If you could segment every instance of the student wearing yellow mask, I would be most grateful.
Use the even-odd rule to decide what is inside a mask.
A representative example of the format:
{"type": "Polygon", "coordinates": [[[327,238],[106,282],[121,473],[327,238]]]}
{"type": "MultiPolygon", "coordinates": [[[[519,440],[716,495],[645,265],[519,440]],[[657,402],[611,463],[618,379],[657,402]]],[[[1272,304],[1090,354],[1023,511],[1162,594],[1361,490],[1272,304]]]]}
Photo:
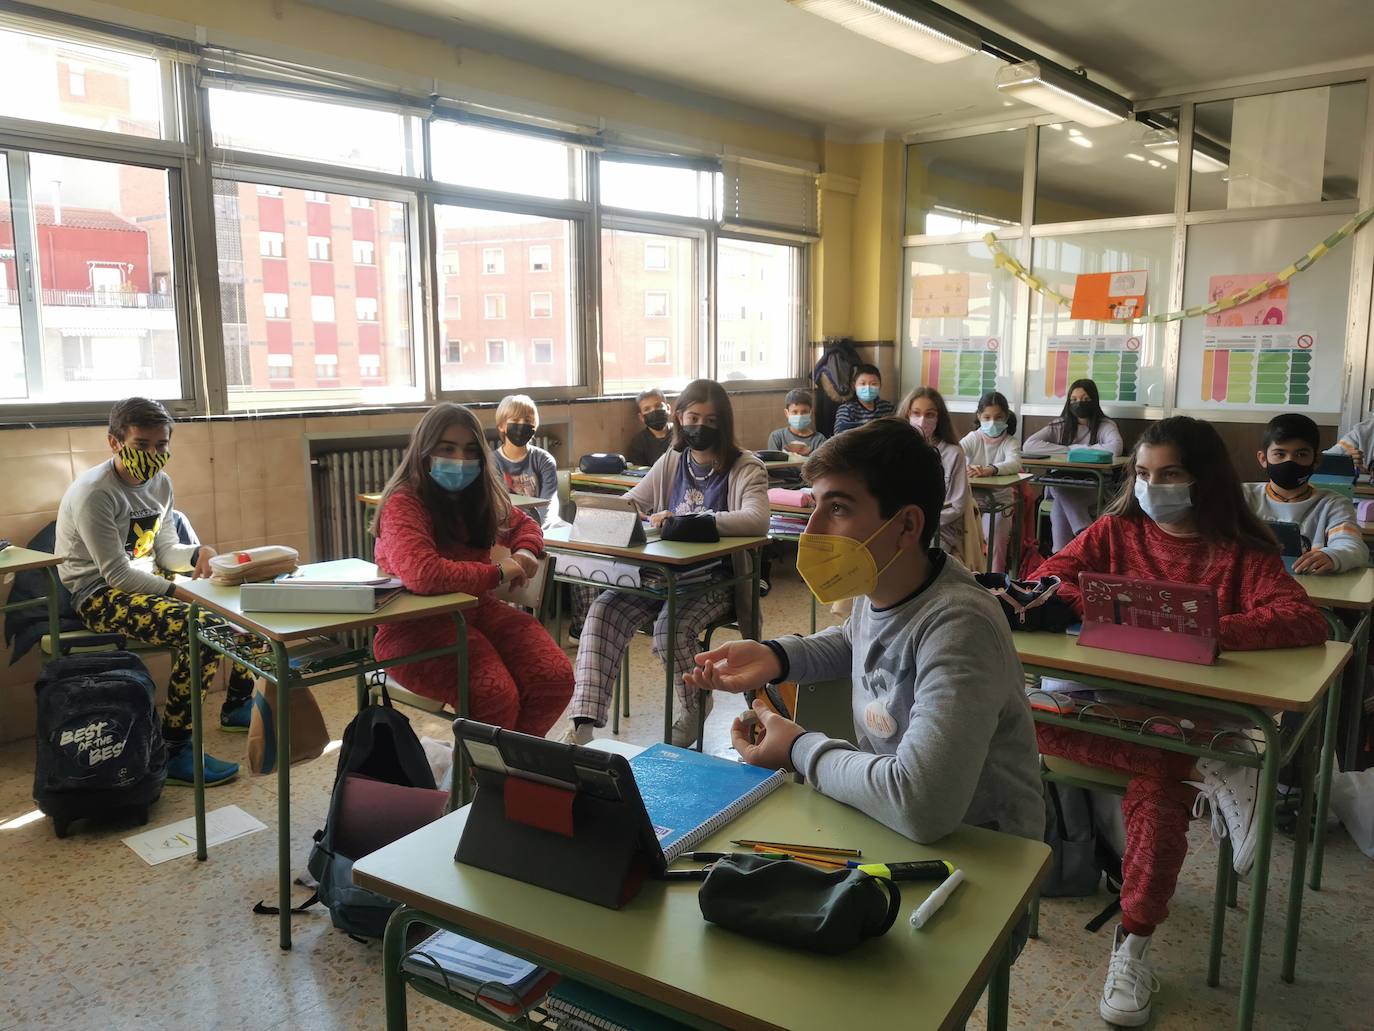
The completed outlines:
{"type": "Polygon", "coordinates": [[[802,473],[815,491],[817,505],[799,542],[798,570],[821,602],[856,599],[848,621],[807,637],[794,636],[764,642],[736,641],[698,655],[684,683],[704,691],[744,692],[785,680],[810,682],[853,677],[852,707],[857,746],[810,731],[756,703],[763,734],[751,743],[742,720],[732,726],[732,743],[746,761],[763,767],[799,771],[816,790],[861,810],[919,843],[935,842],[965,822],[1041,840],[1045,815],[1034,732],[1020,665],[1002,609],[965,568],[935,546],[944,496],[941,458],[916,429],[899,419],[881,419],[828,440],[808,461],[802,473]]]}

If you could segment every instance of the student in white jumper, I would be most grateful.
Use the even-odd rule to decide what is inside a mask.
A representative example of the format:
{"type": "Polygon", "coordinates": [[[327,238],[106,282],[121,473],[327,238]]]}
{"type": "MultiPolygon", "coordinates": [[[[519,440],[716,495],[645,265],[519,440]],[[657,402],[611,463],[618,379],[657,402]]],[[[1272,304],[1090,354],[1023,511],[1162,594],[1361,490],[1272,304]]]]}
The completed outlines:
{"type": "Polygon", "coordinates": [[[964,530],[964,512],[969,493],[967,461],[954,430],[946,403],[937,389],[928,386],[914,389],[904,397],[897,410],[897,415],[917,429],[939,454],[943,470],[945,486],[945,502],[941,512],[938,543],[948,554],[961,555],[964,530]]]}
{"type": "MultiPolygon", "coordinates": [[[[1021,472],[1020,446],[1016,436],[1017,421],[1004,395],[996,391],[989,391],[979,398],[976,410],[977,427],[960,440],[968,465],[968,476],[975,477],[1012,475],[1021,472]]],[[[999,573],[1007,570],[1007,553],[1014,516],[1008,513],[996,523],[996,540],[988,539],[993,558],[992,569],[999,573]]],[[[1014,501],[1014,488],[1004,488],[993,493],[992,500],[999,508],[1008,509],[1014,501]]],[[[989,538],[988,525],[990,516],[983,515],[984,536],[989,538]]]]}

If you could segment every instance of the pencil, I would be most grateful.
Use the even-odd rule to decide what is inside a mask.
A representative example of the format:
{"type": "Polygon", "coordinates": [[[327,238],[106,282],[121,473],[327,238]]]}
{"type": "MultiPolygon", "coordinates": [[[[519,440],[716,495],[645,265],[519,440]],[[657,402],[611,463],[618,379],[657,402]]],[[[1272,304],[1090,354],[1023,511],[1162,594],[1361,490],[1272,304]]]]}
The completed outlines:
{"type": "Polygon", "coordinates": [[[806,863],[828,869],[843,869],[847,866],[845,862],[837,859],[805,854],[777,849],[772,849],[756,844],[753,848],[755,853],[767,858],[783,858],[806,863]]]}
{"type": "Polygon", "coordinates": [[[862,855],[861,850],[827,846],[783,843],[750,839],[738,839],[730,843],[744,847],[763,846],[777,850],[795,850],[814,854],[853,857],[858,857],[862,855]]]}

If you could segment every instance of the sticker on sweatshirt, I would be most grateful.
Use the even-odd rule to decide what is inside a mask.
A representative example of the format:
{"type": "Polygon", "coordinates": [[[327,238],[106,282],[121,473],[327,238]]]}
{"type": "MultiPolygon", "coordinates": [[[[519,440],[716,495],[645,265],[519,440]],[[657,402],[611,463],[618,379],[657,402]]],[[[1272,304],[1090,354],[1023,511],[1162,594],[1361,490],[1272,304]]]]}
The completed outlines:
{"type": "Polygon", "coordinates": [[[866,728],[878,738],[886,739],[891,737],[897,730],[897,724],[889,712],[883,700],[876,698],[865,707],[864,714],[864,723],[866,728]]]}

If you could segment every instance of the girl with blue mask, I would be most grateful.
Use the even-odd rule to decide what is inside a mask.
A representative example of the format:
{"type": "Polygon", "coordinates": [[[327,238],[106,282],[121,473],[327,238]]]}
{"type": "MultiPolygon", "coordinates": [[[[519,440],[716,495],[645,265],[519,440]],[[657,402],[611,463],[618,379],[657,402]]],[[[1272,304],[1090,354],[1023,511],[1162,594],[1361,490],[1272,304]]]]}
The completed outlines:
{"type": "MultiPolygon", "coordinates": [[[[476,416],[464,407],[446,402],[433,407],[419,422],[401,462],[386,485],[372,526],[378,568],[399,578],[411,593],[429,595],[460,592],[479,598],[478,605],[465,611],[468,665],[468,717],[543,737],[572,698],[573,674],[567,657],[535,618],[507,601],[538,572],[545,545],[540,524],[513,506],[476,416]]],[[[373,652],[380,661],[412,655],[454,642],[457,631],[451,615],[383,625],[376,633],[373,652]]],[[[407,690],[452,706],[457,704],[457,662],[453,654],[390,668],[390,675],[407,690]]]]}
{"type": "MultiPolygon", "coordinates": [[[[1014,475],[1022,471],[1020,445],[1016,437],[1017,421],[1004,394],[991,390],[980,397],[975,408],[974,429],[960,440],[970,477],[979,478],[1014,475]]],[[[1002,573],[1008,569],[1008,554],[1012,529],[1017,516],[1015,488],[1007,487],[990,492],[980,492],[976,497],[984,511],[992,504],[1005,511],[992,527],[989,515],[983,515],[984,535],[992,557],[991,570],[1002,573]]]]}

